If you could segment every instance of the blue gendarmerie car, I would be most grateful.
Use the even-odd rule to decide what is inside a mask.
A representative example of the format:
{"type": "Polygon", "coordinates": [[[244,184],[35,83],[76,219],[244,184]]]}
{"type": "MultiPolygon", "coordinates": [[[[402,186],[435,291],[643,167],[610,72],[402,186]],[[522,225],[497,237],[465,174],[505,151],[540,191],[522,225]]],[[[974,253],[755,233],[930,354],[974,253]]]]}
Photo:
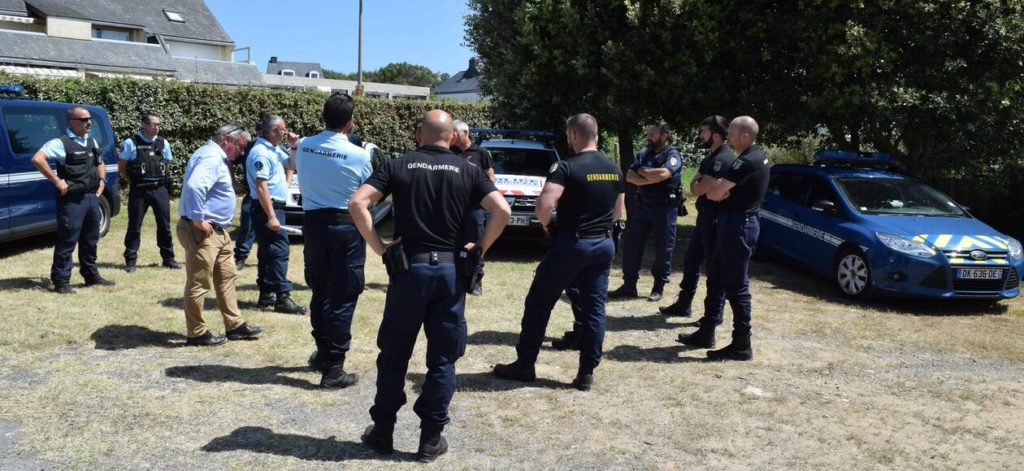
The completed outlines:
{"type": "Polygon", "coordinates": [[[997,299],[1013,298],[1020,294],[1020,274],[1024,266],[1021,243],[983,223],[946,195],[914,177],[895,171],[895,163],[886,154],[837,151],[820,151],[814,165],[777,165],[772,167],[769,188],[760,212],[761,228],[758,249],[781,255],[822,274],[828,274],[845,295],[856,298],[880,295],[943,298],[997,299]]]}

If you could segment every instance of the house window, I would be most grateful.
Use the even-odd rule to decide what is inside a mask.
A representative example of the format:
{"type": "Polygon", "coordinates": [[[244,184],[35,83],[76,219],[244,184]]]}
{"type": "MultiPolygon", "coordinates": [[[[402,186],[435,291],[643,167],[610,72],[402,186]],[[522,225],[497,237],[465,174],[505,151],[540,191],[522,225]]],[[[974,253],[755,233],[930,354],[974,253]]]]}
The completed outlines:
{"type": "Polygon", "coordinates": [[[311,71],[308,73],[308,77],[311,78],[318,79],[321,77],[319,72],[317,71],[311,71]]]}
{"type": "Polygon", "coordinates": [[[132,42],[132,30],[127,29],[108,27],[100,27],[94,26],[92,29],[92,37],[96,39],[101,39],[132,42]]]}
{"type": "Polygon", "coordinates": [[[185,23],[185,21],[180,12],[168,10],[163,10],[164,13],[167,19],[172,22],[185,23]]]}
{"type": "Polygon", "coordinates": [[[287,76],[294,77],[295,75],[295,71],[291,69],[282,69],[279,74],[283,76],[287,76]]]}

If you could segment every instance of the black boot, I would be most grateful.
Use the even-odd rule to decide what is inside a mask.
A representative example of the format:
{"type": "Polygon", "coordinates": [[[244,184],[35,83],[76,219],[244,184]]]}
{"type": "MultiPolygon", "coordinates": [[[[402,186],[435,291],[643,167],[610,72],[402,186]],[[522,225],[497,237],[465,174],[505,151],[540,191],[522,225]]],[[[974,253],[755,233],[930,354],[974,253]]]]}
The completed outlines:
{"type": "Polygon", "coordinates": [[[343,355],[340,360],[332,364],[323,372],[320,384],[320,388],[331,389],[342,389],[354,385],[358,382],[358,376],[353,373],[349,373],[345,372],[344,367],[345,358],[343,355]]]}
{"type": "Polygon", "coordinates": [[[607,295],[608,299],[625,299],[638,297],[638,295],[635,282],[625,282],[624,284],[614,291],[610,291],[607,295]]]}
{"type": "Polygon", "coordinates": [[[679,334],[677,341],[685,345],[697,348],[703,348],[710,349],[715,347],[715,324],[712,322],[702,322],[697,331],[690,334],[679,334]]]}
{"type": "Polygon", "coordinates": [[[588,391],[591,389],[594,382],[594,376],[592,371],[579,370],[577,375],[571,384],[575,388],[581,391],[588,391]]]}
{"type": "Polygon", "coordinates": [[[708,351],[707,356],[709,360],[713,360],[722,361],[726,360],[737,361],[748,361],[752,360],[753,356],[749,332],[745,333],[738,333],[734,332],[732,343],[723,349],[708,351]]]}
{"type": "Polygon", "coordinates": [[[323,373],[327,371],[331,366],[327,360],[321,357],[318,350],[314,350],[310,356],[307,363],[312,370],[323,373]]]}
{"type": "Polygon", "coordinates": [[[656,302],[661,300],[663,295],[664,283],[659,281],[656,281],[653,286],[650,294],[647,298],[647,301],[652,302],[656,302]]]}
{"type": "Polygon", "coordinates": [[[672,304],[668,306],[659,307],[659,311],[664,315],[670,317],[692,317],[691,303],[691,299],[684,300],[681,296],[672,304]]]}
{"type": "Polygon", "coordinates": [[[367,427],[361,437],[362,443],[378,453],[383,454],[389,454],[394,452],[393,443],[393,436],[394,424],[385,424],[375,423],[367,427]]]}
{"type": "Polygon", "coordinates": [[[274,312],[297,315],[304,315],[306,312],[306,308],[295,303],[291,298],[289,293],[282,292],[277,294],[276,298],[276,302],[274,305],[274,312]]]}
{"type": "Polygon", "coordinates": [[[577,350],[579,349],[577,337],[575,331],[566,331],[561,339],[552,340],[552,347],[557,350],[577,350]]]}
{"type": "Polygon", "coordinates": [[[257,307],[260,309],[272,309],[277,301],[277,297],[276,293],[272,292],[262,292],[261,290],[257,303],[257,307]]]}
{"type": "Polygon", "coordinates": [[[416,454],[416,459],[420,462],[427,463],[432,462],[448,450],[447,442],[441,434],[444,426],[424,423],[421,426],[421,430],[418,450],[416,454]]]}
{"type": "Polygon", "coordinates": [[[532,382],[536,380],[535,368],[533,364],[527,364],[518,359],[510,364],[500,364],[496,365],[493,371],[494,375],[500,378],[528,382],[532,382]]]}

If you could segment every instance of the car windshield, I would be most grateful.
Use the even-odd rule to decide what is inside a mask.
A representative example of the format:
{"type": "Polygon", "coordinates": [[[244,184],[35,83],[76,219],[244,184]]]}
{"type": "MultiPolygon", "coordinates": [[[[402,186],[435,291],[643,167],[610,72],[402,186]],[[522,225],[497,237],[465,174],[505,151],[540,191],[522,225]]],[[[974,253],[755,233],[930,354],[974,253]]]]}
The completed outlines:
{"type": "Polygon", "coordinates": [[[923,182],[910,179],[884,178],[841,178],[836,181],[843,192],[857,211],[867,214],[886,214],[928,216],[964,216],[964,212],[952,199],[923,182]]]}
{"type": "Polygon", "coordinates": [[[553,150],[539,149],[505,148],[498,148],[486,147],[492,157],[492,165],[496,174],[535,176],[548,176],[551,165],[557,161],[556,155],[553,150]]]}

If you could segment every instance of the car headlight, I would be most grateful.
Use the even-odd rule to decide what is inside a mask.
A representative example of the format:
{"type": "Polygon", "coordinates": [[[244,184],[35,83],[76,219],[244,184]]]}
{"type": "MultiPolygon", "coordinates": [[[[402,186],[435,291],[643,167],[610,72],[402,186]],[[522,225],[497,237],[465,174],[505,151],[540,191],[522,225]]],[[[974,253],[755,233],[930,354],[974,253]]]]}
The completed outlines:
{"type": "Polygon", "coordinates": [[[1009,254],[1012,258],[1016,259],[1020,259],[1024,254],[1024,250],[1021,243],[1015,239],[1010,238],[1008,246],[1009,246],[1009,254]]]}
{"type": "Polygon", "coordinates": [[[933,257],[936,253],[935,250],[922,243],[902,237],[887,233],[879,232],[875,232],[878,239],[887,247],[892,250],[909,255],[925,258],[933,257]]]}

